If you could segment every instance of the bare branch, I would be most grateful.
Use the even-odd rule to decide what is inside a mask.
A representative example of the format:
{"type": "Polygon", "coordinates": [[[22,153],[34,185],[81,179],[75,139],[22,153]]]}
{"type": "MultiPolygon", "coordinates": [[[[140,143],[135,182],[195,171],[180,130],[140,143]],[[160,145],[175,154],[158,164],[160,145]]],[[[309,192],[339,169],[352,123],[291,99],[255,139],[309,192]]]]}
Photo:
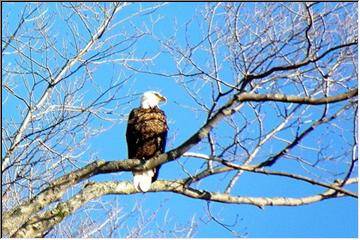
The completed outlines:
{"type": "MultiPolygon", "coordinates": [[[[11,236],[16,237],[38,237],[42,236],[43,231],[53,226],[58,223],[64,218],[78,209],[83,204],[95,198],[108,194],[129,194],[136,193],[136,190],[131,182],[103,182],[101,183],[94,183],[86,185],[83,190],[74,196],[69,200],[63,203],[58,204],[55,208],[32,218],[21,228],[11,236]]],[[[309,204],[336,196],[344,196],[338,192],[337,194],[335,190],[328,190],[320,194],[299,198],[283,198],[255,197],[247,197],[233,196],[226,194],[212,192],[202,191],[183,186],[183,182],[175,181],[156,181],[151,187],[150,191],[158,192],[169,191],[178,193],[188,197],[226,203],[247,204],[254,205],[261,208],[265,206],[296,206],[309,204]]],[[[357,182],[357,178],[352,178],[347,181],[347,184],[352,184],[357,182]]]]}

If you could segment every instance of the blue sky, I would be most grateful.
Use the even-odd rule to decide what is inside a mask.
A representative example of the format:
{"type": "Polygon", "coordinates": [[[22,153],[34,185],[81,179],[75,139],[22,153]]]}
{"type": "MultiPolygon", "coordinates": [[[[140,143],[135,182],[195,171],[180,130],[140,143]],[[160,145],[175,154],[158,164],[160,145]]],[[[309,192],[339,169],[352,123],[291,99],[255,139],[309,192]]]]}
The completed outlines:
{"type": "MultiPolygon", "coordinates": [[[[213,214],[225,224],[234,225],[229,228],[248,237],[356,237],[358,233],[358,201],[352,198],[338,198],[298,207],[266,207],[262,209],[253,206],[215,203],[210,204],[213,214]]],[[[147,90],[155,90],[159,91],[168,98],[167,104],[161,107],[167,114],[170,130],[168,140],[167,150],[176,147],[193,134],[204,123],[206,114],[193,110],[195,104],[175,78],[133,72],[119,64],[103,64],[96,67],[94,74],[94,85],[105,88],[113,80],[119,77],[132,76],[126,85],[120,89],[118,94],[122,96],[128,93],[141,93],[147,90]]],[[[187,225],[194,215],[198,225],[195,237],[232,237],[231,233],[223,227],[213,221],[207,222],[206,217],[207,202],[189,198],[172,193],[147,193],[128,196],[104,196],[103,200],[111,205],[114,202],[125,209],[132,209],[136,201],[141,201],[147,217],[153,210],[161,208],[155,222],[161,225],[164,217],[168,212],[170,220],[167,225],[169,229],[181,225],[187,225]]],[[[170,3],[163,8],[153,13],[135,19],[131,24],[128,22],[105,34],[105,38],[119,32],[133,32],[132,24],[138,26],[149,25],[150,20],[160,18],[154,29],[154,34],[164,40],[168,39],[177,31],[176,44],[185,47],[185,24],[204,7],[205,3],[170,3]],[[174,27],[176,22],[179,27],[174,27]]],[[[271,176],[247,173],[242,176],[241,183],[235,190],[236,194],[244,196],[283,196],[298,197],[318,193],[324,189],[303,183],[271,176]]],[[[83,156],[82,164],[86,164],[86,158],[95,154],[99,159],[108,160],[118,160],[127,158],[127,154],[125,138],[126,121],[113,124],[94,120],[90,123],[95,127],[112,125],[110,130],[92,138],[88,143],[89,151],[83,156]]],[[[152,56],[161,50],[160,45],[150,36],[144,38],[132,48],[138,56],[152,56]]],[[[159,72],[172,72],[176,70],[174,61],[168,54],[161,54],[148,69],[159,72]]],[[[185,176],[177,160],[162,166],[159,179],[172,179],[185,176]]],[[[69,33],[62,18],[56,15],[53,30],[58,33],[59,44],[67,39],[69,33]]],[[[92,181],[127,180],[133,179],[131,173],[120,173],[93,177],[92,181]]],[[[3,17],[9,16],[13,23],[17,23],[22,4],[15,8],[3,2],[3,17]]],[[[8,101],[8,107],[3,109],[3,120],[9,117],[18,118],[15,106],[22,107],[20,102],[8,101]]],[[[202,33],[200,29],[201,24],[191,24],[188,38],[192,41],[200,41],[202,33]]],[[[205,163],[199,160],[182,158],[178,160],[194,171],[205,163]]],[[[120,112],[125,114],[139,105],[139,99],[132,98],[129,104],[124,104],[120,112]]],[[[140,4],[136,3],[114,18],[114,22],[125,17],[137,10],[140,4]]],[[[199,185],[214,188],[220,186],[218,178],[212,178],[199,185]]],[[[91,86],[87,86],[85,101],[96,98],[97,94],[91,86]]],[[[273,169],[297,169],[290,162],[280,162],[273,169]]],[[[282,146],[277,144],[265,147],[262,154],[266,155],[270,151],[274,151],[282,146]]],[[[52,11],[56,12],[59,6],[54,3],[45,3],[45,7],[52,11]]],[[[221,78],[232,78],[230,68],[226,69],[220,74],[221,78]]],[[[281,120],[274,118],[269,118],[266,129],[271,129],[275,123],[281,120]]],[[[209,101],[207,87],[199,92],[199,96],[209,101]]],[[[100,222],[104,219],[104,215],[100,212],[93,218],[100,222]]],[[[315,116],[322,108],[313,107],[310,112],[315,116]]],[[[129,218],[128,226],[136,225],[136,218],[129,218]]],[[[195,147],[192,151],[205,151],[209,149],[195,147]]],[[[123,230],[119,230],[118,237],[122,237],[127,233],[123,230]]],[[[227,131],[225,125],[219,125],[219,131],[227,131]]],[[[270,108],[263,108],[269,115],[274,112],[270,108]]],[[[79,209],[76,214],[81,217],[84,209],[79,209]]],[[[312,158],[311,153],[305,153],[304,158],[312,158]]],[[[207,56],[200,53],[197,57],[201,59],[207,56]]],[[[3,60],[9,62],[15,61],[10,57],[3,60]]],[[[194,81],[193,88],[200,87],[198,83],[194,81]]],[[[345,127],[349,122],[338,122],[345,127]]],[[[334,139],[335,144],[339,144],[342,140],[334,139]]],[[[223,179],[228,179],[233,175],[226,175],[223,179]]],[[[53,58],[54,64],[61,60],[53,58]]],[[[20,83],[18,91],[23,91],[20,83]]],[[[14,29],[15,25],[11,25],[9,29],[14,29]]],[[[356,192],[355,186],[350,189],[356,192]]],[[[144,5],[152,6],[151,2],[144,5]]],[[[80,29],[86,34],[85,29],[80,29]]]]}

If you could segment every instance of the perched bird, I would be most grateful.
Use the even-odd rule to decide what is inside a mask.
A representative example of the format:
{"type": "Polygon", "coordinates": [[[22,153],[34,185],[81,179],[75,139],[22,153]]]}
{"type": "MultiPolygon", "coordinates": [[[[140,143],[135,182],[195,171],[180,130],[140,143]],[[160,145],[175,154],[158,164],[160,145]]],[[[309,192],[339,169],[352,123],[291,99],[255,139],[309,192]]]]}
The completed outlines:
{"type": "MultiPolygon", "coordinates": [[[[145,161],[151,158],[159,155],[165,151],[166,140],[168,129],[165,113],[159,108],[159,102],[166,102],[166,98],[159,93],[154,91],[148,91],[143,94],[140,103],[140,107],[133,109],[130,113],[127,126],[126,135],[128,150],[128,159],[139,159],[145,161]]],[[[135,188],[139,191],[144,192],[148,191],[152,182],[156,181],[158,177],[160,166],[159,166],[154,169],[143,171],[132,171],[134,178],[133,180],[135,188]]]]}

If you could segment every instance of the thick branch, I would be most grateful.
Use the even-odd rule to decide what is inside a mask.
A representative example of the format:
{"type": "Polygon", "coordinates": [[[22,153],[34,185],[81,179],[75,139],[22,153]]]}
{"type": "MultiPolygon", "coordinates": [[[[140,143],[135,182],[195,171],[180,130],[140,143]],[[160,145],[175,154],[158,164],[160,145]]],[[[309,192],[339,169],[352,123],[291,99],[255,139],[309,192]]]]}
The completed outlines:
{"type": "MultiPolygon", "coordinates": [[[[335,190],[330,189],[322,193],[306,197],[300,198],[271,197],[246,197],[234,196],[227,194],[223,193],[202,191],[191,188],[187,188],[180,186],[176,186],[172,183],[174,188],[171,190],[178,193],[194,198],[207,200],[225,203],[240,204],[245,204],[254,205],[259,207],[270,206],[296,206],[309,204],[323,200],[328,198],[344,196],[343,194],[339,193],[335,190]]],[[[347,184],[355,183],[358,181],[356,177],[347,182],[347,184]]]]}
{"type": "MultiPolygon", "coordinates": [[[[67,216],[71,214],[88,201],[109,194],[133,194],[137,192],[132,183],[128,182],[103,182],[99,183],[95,183],[87,184],[84,189],[69,200],[59,204],[53,209],[33,217],[16,232],[11,237],[41,237],[43,232],[60,222],[67,216]]],[[[174,192],[189,197],[193,198],[232,204],[245,204],[254,205],[261,208],[265,206],[296,206],[309,204],[333,197],[342,197],[344,195],[331,189],[320,194],[299,198],[269,197],[248,197],[234,196],[227,194],[218,193],[199,190],[193,188],[185,187],[183,181],[156,181],[151,187],[150,192],[174,192]]],[[[352,184],[357,182],[357,178],[352,178],[347,181],[347,184],[352,184]]]]}
{"type": "Polygon", "coordinates": [[[358,95],[358,88],[355,88],[345,93],[334,96],[321,98],[304,97],[296,96],[291,96],[280,94],[263,94],[265,95],[251,93],[247,93],[245,92],[237,95],[237,98],[239,102],[249,101],[262,102],[270,101],[290,103],[295,103],[313,105],[318,105],[325,104],[334,103],[346,100],[358,95]]]}
{"type": "Polygon", "coordinates": [[[87,202],[91,200],[107,194],[129,194],[137,192],[132,183],[128,182],[121,182],[117,183],[113,182],[105,182],[101,183],[97,183],[89,184],[85,185],[84,189],[67,201],[59,204],[54,208],[50,210],[43,213],[38,214],[31,218],[19,229],[10,237],[22,238],[37,237],[42,237],[44,232],[57,224],[63,220],[66,216],[70,215],[87,202]]]}
{"type": "Polygon", "coordinates": [[[2,231],[6,234],[11,235],[34,214],[41,210],[47,206],[51,203],[56,201],[60,199],[69,187],[74,185],[80,181],[93,175],[96,173],[96,169],[104,163],[103,161],[96,161],[80,169],[65,175],[54,181],[51,185],[36,196],[28,201],[11,210],[7,212],[3,213],[2,231]]]}

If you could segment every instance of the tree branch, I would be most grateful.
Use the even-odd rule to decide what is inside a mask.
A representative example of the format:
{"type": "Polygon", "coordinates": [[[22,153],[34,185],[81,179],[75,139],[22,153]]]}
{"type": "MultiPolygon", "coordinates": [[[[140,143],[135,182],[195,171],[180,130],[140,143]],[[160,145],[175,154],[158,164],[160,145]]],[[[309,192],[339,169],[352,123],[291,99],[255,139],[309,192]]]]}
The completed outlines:
{"type": "Polygon", "coordinates": [[[261,102],[272,101],[276,102],[295,103],[313,105],[320,105],[325,104],[334,103],[346,100],[358,95],[358,88],[354,88],[345,93],[334,96],[321,98],[304,97],[296,96],[290,96],[282,94],[263,94],[265,95],[251,93],[247,93],[245,92],[237,95],[237,99],[239,102],[250,101],[261,102]]]}
{"type": "Polygon", "coordinates": [[[106,17],[100,26],[97,31],[89,41],[86,46],[82,49],[71,59],[66,62],[61,69],[61,70],[54,79],[50,79],[49,84],[45,91],[43,93],[39,100],[33,107],[28,109],[26,115],[16,133],[10,147],[7,151],[4,158],[2,160],[2,172],[5,170],[10,161],[10,157],[15,150],[18,145],[21,141],[22,137],[31,121],[32,121],[33,113],[43,105],[50,96],[53,89],[55,85],[62,81],[65,74],[79,61],[80,61],[84,54],[90,50],[94,46],[95,42],[99,39],[107,28],[115,13],[119,5],[117,4],[110,15],[106,17]]]}
{"type": "MultiPolygon", "coordinates": [[[[138,193],[131,182],[125,182],[103,182],[87,184],[80,192],[67,201],[59,204],[54,208],[44,213],[39,214],[33,217],[22,226],[19,230],[14,233],[11,237],[23,238],[36,237],[41,237],[43,232],[60,222],[67,216],[73,213],[87,202],[98,197],[109,194],[131,194],[138,193]]],[[[253,205],[262,208],[265,206],[297,206],[309,204],[334,197],[341,197],[345,195],[336,192],[336,190],[331,189],[319,194],[300,198],[270,197],[248,197],[234,196],[227,194],[218,193],[199,190],[184,186],[184,181],[160,181],[160,180],[153,183],[149,191],[150,192],[174,192],[192,198],[232,204],[244,204],[253,205]]],[[[358,182],[357,178],[348,179],[347,184],[352,184],[358,182]]]]}
{"type": "Polygon", "coordinates": [[[345,195],[352,196],[350,197],[358,198],[357,194],[342,188],[340,184],[330,184],[319,181],[303,176],[286,172],[263,170],[259,164],[253,165],[238,165],[233,163],[226,160],[215,157],[209,156],[202,154],[190,153],[186,156],[191,156],[208,160],[212,160],[223,164],[224,166],[219,167],[211,171],[207,169],[199,173],[194,176],[184,179],[185,185],[190,185],[192,182],[200,180],[211,175],[226,172],[233,170],[238,170],[257,173],[269,175],[281,176],[290,178],[310,183],[311,184],[321,186],[330,189],[335,190],[345,195]]]}
{"type": "Polygon", "coordinates": [[[121,171],[143,170],[152,169],[157,166],[164,163],[175,159],[181,156],[187,151],[203,139],[221,119],[234,113],[232,110],[233,105],[238,102],[259,100],[258,101],[274,100],[283,101],[294,101],[298,103],[316,104],[331,103],[341,101],[349,98],[357,94],[357,89],[353,89],[347,93],[332,97],[328,97],[321,99],[291,96],[261,95],[255,94],[239,93],[219,110],[204,126],[185,142],[178,147],[166,153],[160,155],[149,160],[144,165],[140,160],[134,159],[130,159],[123,161],[111,161],[107,162],[99,161],[94,162],[72,173],[66,175],[55,181],[52,185],[37,196],[26,203],[19,206],[13,210],[4,214],[5,219],[12,219],[3,225],[3,231],[11,233],[12,223],[16,222],[21,223],[25,222],[30,216],[40,210],[48,204],[52,202],[56,201],[62,197],[68,187],[73,185],[84,179],[97,174],[121,171]]]}

